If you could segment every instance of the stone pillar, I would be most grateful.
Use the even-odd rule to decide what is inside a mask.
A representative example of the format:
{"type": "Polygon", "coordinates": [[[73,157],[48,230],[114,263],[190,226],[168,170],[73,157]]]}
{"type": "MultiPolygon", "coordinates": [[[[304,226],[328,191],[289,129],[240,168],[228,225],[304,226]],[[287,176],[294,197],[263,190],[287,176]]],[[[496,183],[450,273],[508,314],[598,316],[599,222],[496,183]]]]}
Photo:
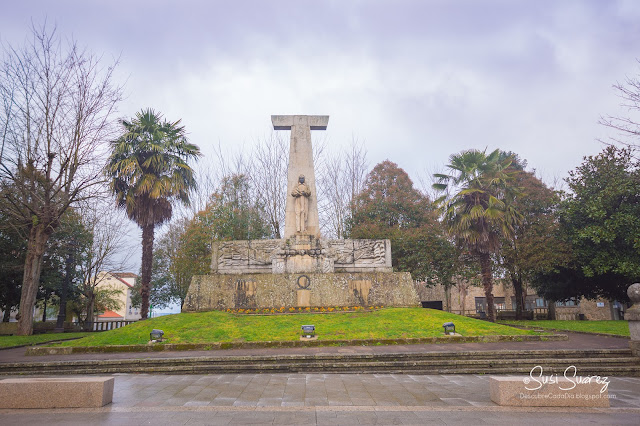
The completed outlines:
{"type": "Polygon", "coordinates": [[[272,123],[275,130],[291,130],[290,148],[289,157],[287,194],[285,214],[285,223],[284,238],[288,239],[298,234],[310,235],[319,238],[320,232],[318,214],[316,185],[313,158],[313,152],[311,140],[311,130],[326,130],[328,123],[329,116],[285,115],[272,115],[272,123]],[[291,194],[299,183],[300,176],[304,176],[304,183],[311,189],[308,198],[306,219],[303,232],[296,232],[296,198],[291,194]]]}
{"type": "Polygon", "coordinates": [[[635,283],[628,287],[627,293],[633,305],[625,313],[625,318],[628,322],[630,333],[630,347],[634,356],[640,357],[640,283],[635,283]]]}

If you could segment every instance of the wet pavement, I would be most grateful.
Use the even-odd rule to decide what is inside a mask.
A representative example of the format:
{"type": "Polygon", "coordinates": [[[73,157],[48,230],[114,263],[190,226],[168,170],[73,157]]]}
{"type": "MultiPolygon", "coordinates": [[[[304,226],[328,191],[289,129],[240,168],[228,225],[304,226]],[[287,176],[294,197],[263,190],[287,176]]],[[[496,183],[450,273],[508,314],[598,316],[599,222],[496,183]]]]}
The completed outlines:
{"type": "Polygon", "coordinates": [[[611,408],[521,408],[496,406],[489,398],[489,376],[473,375],[323,374],[225,374],[203,375],[116,375],[113,403],[102,408],[86,409],[22,410],[0,410],[0,424],[13,425],[71,424],[138,425],[142,424],[171,425],[292,424],[298,425],[411,424],[466,424],[593,424],[638,425],[640,417],[640,378],[610,378],[609,389],[611,408]]]}

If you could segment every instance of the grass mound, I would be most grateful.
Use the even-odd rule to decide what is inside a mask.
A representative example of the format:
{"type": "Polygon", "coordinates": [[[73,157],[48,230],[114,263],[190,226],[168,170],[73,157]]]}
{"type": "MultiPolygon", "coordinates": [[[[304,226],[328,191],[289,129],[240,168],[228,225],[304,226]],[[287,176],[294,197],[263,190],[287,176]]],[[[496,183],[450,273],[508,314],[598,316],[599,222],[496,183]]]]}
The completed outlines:
{"type": "Polygon", "coordinates": [[[75,333],[53,333],[39,334],[28,336],[0,336],[0,348],[6,348],[27,345],[33,345],[53,341],[86,336],[92,334],[87,332],[77,332],[75,333]]]}
{"type": "Polygon", "coordinates": [[[501,323],[508,324],[546,329],[575,331],[591,333],[600,333],[617,335],[622,336],[630,336],[628,321],[603,320],[599,321],[591,320],[587,321],[553,320],[537,320],[535,321],[501,321],[501,323]]]}
{"type": "Polygon", "coordinates": [[[163,330],[168,343],[202,343],[225,342],[275,341],[290,341],[299,340],[302,324],[314,324],[319,340],[419,338],[443,336],[443,322],[455,322],[456,332],[464,336],[509,335],[525,335],[540,334],[529,330],[523,330],[457,315],[437,310],[418,308],[386,308],[377,311],[350,313],[279,315],[273,316],[238,315],[217,311],[169,315],[138,322],[116,330],[96,333],[82,339],[56,344],[56,346],[96,346],[146,344],[149,340],[149,334],[154,328],[163,330]]]}

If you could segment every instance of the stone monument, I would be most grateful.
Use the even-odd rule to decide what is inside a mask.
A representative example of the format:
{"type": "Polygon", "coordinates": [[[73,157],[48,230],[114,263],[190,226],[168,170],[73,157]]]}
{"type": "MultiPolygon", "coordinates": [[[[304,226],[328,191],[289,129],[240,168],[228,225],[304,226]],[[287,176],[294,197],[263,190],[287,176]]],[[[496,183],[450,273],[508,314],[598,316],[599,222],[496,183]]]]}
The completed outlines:
{"type": "Polygon", "coordinates": [[[633,305],[625,313],[625,318],[628,322],[630,334],[630,348],[634,356],[640,357],[640,283],[634,283],[627,288],[627,293],[633,305]]]}
{"type": "Polygon", "coordinates": [[[252,308],[377,305],[392,306],[419,306],[419,301],[409,273],[393,273],[391,263],[391,248],[389,240],[325,240],[320,235],[316,186],[310,130],[326,130],[329,116],[271,116],[274,130],[291,130],[288,172],[284,238],[277,240],[222,241],[212,243],[211,274],[193,277],[182,311],[189,312],[233,308],[252,308]]]}

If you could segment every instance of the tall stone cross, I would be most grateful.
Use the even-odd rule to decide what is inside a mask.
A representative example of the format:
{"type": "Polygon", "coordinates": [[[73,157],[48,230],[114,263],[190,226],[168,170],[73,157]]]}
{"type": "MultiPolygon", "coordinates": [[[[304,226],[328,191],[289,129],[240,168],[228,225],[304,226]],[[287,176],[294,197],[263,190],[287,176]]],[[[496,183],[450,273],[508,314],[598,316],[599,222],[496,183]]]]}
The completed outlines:
{"type": "Polygon", "coordinates": [[[288,175],[284,238],[288,239],[296,235],[311,235],[319,238],[320,234],[313,157],[311,138],[311,130],[326,130],[330,116],[286,115],[271,115],[274,130],[291,130],[288,175]]]}

